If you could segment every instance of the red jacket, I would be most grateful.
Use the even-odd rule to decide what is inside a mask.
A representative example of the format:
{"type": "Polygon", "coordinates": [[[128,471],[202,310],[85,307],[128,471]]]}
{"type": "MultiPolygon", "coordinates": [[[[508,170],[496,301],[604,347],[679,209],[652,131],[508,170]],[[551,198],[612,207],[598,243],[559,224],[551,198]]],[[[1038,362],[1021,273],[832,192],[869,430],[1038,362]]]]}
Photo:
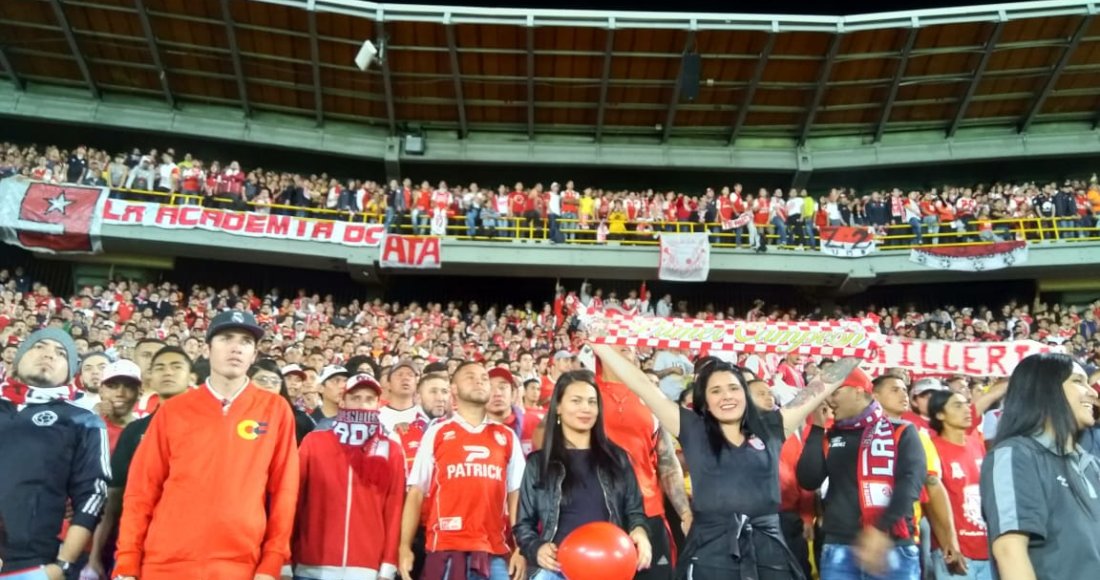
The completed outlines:
{"type": "Polygon", "coordinates": [[[804,523],[812,523],[814,515],[815,502],[814,493],[803,489],[798,484],[795,472],[797,463],[802,453],[804,446],[804,442],[810,431],[808,424],[800,431],[787,438],[781,449],[780,462],[781,512],[797,513],[804,523]]]}
{"type": "Polygon", "coordinates": [[[315,431],[305,437],[299,450],[301,477],[296,523],[292,549],[297,574],[314,578],[340,578],[346,580],[373,580],[380,576],[395,577],[406,479],[405,458],[401,444],[394,438],[376,436],[358,445],[342,444],[336,430],[315,431]]]}

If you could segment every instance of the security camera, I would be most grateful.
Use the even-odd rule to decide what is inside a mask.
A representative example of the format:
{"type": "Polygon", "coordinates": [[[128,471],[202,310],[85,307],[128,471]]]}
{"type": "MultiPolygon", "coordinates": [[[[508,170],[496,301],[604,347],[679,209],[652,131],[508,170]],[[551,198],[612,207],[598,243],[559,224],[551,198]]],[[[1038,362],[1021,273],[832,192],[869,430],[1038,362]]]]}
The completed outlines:
{"type": "Polygon", "coordinates": [[[363,44],[355,58],[355,65],[362,71],[366,71],[369,67],[377,58],[380,60],[380,51],[371,40],[366,40],[363,44]]]}

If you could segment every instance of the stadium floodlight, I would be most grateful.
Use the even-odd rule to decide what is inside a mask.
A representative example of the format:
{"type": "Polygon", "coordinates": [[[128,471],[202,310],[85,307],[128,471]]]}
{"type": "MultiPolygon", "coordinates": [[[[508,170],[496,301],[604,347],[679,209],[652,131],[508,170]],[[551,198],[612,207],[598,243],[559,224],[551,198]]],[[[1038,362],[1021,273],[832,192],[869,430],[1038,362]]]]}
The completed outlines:
{"type": "Polygon", "coordinates": [[[370,40],[366,40],[361,47],[356,56],[354,61],[357,67],[362,71],[366,71],[376,60],[381,61],[384,56],[384,44],[381,50],[370,40]]]}

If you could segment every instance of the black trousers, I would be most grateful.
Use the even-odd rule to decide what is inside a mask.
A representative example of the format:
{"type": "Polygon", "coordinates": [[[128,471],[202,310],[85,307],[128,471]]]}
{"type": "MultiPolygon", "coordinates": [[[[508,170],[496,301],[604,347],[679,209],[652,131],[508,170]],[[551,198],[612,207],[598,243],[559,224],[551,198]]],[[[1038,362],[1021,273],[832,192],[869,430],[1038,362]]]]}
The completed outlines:
{"type": "Polygon", "coordinates": [[[412,544],[412,549],[414,556],[414,563],[411,575],[412,579],[417,579],[421,578],[426,558],[426,541],[425,528],[421,526],[418,528],[412,544]]]}
{"type": "Polygon", "coordinates": [[[684,547],[685,537],[682,527],[682,521],[679,515],[674,508],[666,495],[664,502],[664,506],[665,512],[672,538],[672,541],[676,548],[677,553],[681,553],[684,547]]]}
{"type": "Polygon", "coordinates": [[[809,556],[809,546],[803,535],[803,523],[799,514],[791,512],[780,512],[780,527],[785,541],[792,554],[801,566],[806,579],[812,578],[809,556]]]}
{"type": "Polygon", "coordinates": [[[671,545],[668,531],[663,517],[658,516],[647,518],[646,523],[647,532],[652,548],[652,562],[649,569],[640,571],[635,575],[634,580],[672,580],[675,570],[672,564],[671,545]]]}

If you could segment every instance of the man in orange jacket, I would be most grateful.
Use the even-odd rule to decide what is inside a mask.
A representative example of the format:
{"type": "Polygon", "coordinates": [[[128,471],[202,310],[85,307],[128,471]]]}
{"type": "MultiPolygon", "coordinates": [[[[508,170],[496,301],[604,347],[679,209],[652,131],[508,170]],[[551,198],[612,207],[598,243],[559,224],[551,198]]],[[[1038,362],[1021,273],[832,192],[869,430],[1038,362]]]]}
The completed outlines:
{"type": "Polygon", "coordinates": [[[286,400],[251,384],[246,373],[256,356],[256,344],[264,333],[250,313],[232,310],[215,316],[207,333],[211,373],[206,384],[166,401],[155,415],[132,463],[123,502],[123,511],[115,572],[117,580],[275,580],[289,557],[299,482],[299,465],[295,442],[295,420],[286,400]]]}

